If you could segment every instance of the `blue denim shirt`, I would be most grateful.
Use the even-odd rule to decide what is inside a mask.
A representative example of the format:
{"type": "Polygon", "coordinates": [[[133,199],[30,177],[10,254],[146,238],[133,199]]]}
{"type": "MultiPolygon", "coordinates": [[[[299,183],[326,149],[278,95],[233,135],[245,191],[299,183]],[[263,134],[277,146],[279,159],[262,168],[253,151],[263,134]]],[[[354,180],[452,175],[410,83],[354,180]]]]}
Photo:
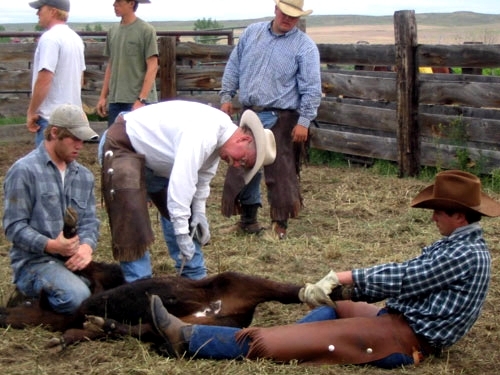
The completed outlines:
{"type": "Polygon", "coordinates": [[[239,100],[243,106],[258,106],[297,110],[299,114],[298,124],[308,128],[311,121],[316,117],[322,94],[321,83],[320,56],[317,46],[308,35],[296,28],[282,35],[275,34],[272,30],[272,22],[266,21],[249,25],[240,37],[238,44],[233,50],[225,67],[220,94],[222,103],[230,102],[239,90],[239,100]]]}
{"type": "Polygon", "coordinates": [[[10,252],[11,264],[14,274],[14,283],[18,272],[27,262],[36,263],[52,260],[54,256],[44,252],[48,240],[56,238],[62,230],[64,213],[67,207],[72,206],[78,212],[78,233],[81,243],[87,244],[95,251],[99,233],[99,221],[96,216],[94,189],[94,176],[87,168],[75,161],[68,164],[65,177],[64,185],[59,171],[51,160],[43,143],[27,155],[15,162],[7,172],[4,182],[4,207],[3,226],[7,239],[13,243],[10,252]]]}

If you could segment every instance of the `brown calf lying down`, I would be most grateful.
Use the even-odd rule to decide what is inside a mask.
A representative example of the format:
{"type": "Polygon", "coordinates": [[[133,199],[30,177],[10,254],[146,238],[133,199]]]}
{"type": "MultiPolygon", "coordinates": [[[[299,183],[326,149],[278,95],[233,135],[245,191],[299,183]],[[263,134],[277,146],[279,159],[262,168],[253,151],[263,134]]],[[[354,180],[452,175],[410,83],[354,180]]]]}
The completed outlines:
{"type": "Polygon", "coordinates": [[[115,265],[92,262],[82,273],[91,280],[93,293],[74,314],[68,315],[52,311],[43,295],[36,301],[13,307],[0,308],[0,327],[11,327],[20,329],[30,326],[42,325],[53,331],[62,331],[62,337],[51,340],[48,347],[55,351],[80,341],[101,338],[107,336],[131,335],[145,341],[162,343],[163,341],[154,329],[149,309],[149,295],[154,294],[159,295],[168,311],[188,323],[197,324],[219,325],[235,327],[246,327],[250,325],[257,304],[268,301],[277,301],[285,304],[300,303],[298,295],[301,286],[273,281],[260,277],[231,272],[222,273],[196,281],[174,276],[157,277],[125,284],[119,266],[115,265]],[[106,319],[104,330],[92,324],[93,319],[87,320],[87,316],[97,316],[106,319]]]}

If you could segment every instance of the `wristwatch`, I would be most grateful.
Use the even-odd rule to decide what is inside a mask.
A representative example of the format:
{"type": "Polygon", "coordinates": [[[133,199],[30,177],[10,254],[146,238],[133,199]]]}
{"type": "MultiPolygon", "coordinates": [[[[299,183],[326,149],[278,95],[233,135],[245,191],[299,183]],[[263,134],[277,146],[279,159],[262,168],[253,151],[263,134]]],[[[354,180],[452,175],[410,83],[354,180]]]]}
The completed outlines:
{"type": "Polygon", "coordinates": [[[147,99],[145,98],[138,97],[137,100],[141,103],[145,105],[146,103],[147,105],[147,99]]]}

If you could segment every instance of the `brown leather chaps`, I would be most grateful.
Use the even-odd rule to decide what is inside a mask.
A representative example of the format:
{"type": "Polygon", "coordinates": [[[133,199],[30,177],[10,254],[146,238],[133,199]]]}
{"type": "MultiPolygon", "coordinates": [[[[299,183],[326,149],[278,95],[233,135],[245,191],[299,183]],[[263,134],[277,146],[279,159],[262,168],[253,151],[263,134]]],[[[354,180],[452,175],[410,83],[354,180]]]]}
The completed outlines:
{"type": "Polygon", "coordinates": [[[145,176],[145,156],[135,152],[126,133],[126,124],[122,117],[118,116],[114,124],[109,127],[103,149],[102,173],[102,193],[108,215],[112,241],[113,258],[117,261],[133,261],[143,256],[145,252],[154,240],[148,209],[145,176]]]}
{"type": "MultiPolygon", "coordinates": [[[[299,182],[300,163],[304,153],[304,144],[292,142],[292,131],[298,120],[299,115],[296,111],[278,110],[278,121],[271,129],[275,137],[277,150],[277,155],[274,163],[264,167],[264,175],[267,188],[271,220],[276,221],[285,221],[291,218],[296,218],[302,206],[302,199],[299,182]]],[[[221,211],[224,216],[228,217],[242,213],[238,195],[245,186],[240,168],[229,167],[226,176],[223,191],[221,211]]]]}
{"type": "Polygon", "coordinates": [[[295,360],[305,364],[363,364],[384,358],[393,353],[402,353],[414,358],[414,363],[418,364],[423,357],[421,346],[417,337],[401,314],[385,314],[374,317],[357,317],[281,326],[266,328],[258,328],[252,327],[244,329],[237,334],[237,341],[247,338],[251,340],[250,347],[247,357],[251,359],[266,358],[279,362],[287,362],[295,360]]]}

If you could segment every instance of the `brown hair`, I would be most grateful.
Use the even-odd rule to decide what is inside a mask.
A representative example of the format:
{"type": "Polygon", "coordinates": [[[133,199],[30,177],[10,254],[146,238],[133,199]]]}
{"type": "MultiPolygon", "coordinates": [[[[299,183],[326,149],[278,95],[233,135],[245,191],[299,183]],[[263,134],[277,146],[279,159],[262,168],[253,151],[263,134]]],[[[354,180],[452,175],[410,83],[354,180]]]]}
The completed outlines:
{"type": "Polygon", "coordinates": [[[448,216],[452,216],[455,213],[463,213],[465,216],[466,221],[470,224],[475,222],[479,222],[480,221],[482,216],[480,213],[470,210],[445,209],[447,210],[443,210],[448,216]]]}
{"type": "Polygon", "coordinates": [[[61,127],[60,127],[53,125],[49,125],[45,128],[44,133],[44,139],[48,141],[56,139],[60,140],[69,137],[73,137],[73,135],[68,129],[61,127]],[[51,132],[52,127],[57,129],[57,131],[56,138],[53,138],[51,132]]]}
{"type": "Polygon", "coordinates": [[[69,15],[70,14],[66,11],[60,9],[54,8],[54,9],[56,12],[55,18],[61,21],[66,22],[67,22],[69,15]]]}

